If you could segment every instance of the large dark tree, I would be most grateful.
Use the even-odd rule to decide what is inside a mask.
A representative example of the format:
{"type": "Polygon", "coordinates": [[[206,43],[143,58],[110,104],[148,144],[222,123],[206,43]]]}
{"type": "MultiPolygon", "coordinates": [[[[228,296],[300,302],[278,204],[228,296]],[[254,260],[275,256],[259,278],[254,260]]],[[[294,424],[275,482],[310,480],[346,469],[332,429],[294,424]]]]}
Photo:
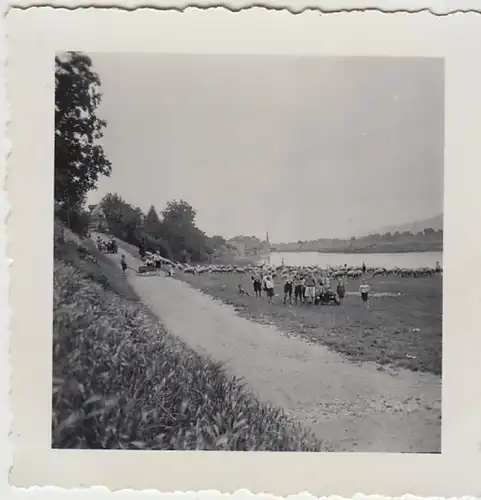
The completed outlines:
{"type": "Polygon", "coordinates": [[[158,214],[154,206],[152,204],[145,217],[144,222],[144,227],[146,231],[153,236],[158,237],[161,235],[161,222],[158,214]]]}
{"type": "Polygon", "coordinates": [[[155,251],[159,251],[161,255],[170,259],[174,258],[169,242],[164,237],[162,226],[159,216],[154,206],[152,204],[145,217],[143,226],[144,232],[143,240],[146,250],[155,251]]]}
{"type": "Polygon", "coordinates": [[[211,237],[210,236],[209,241],[213,249],[218,249],[223,247],[226,246],[226,241],[224,237],[217,235],[215,235],[211,237]]]}
{"type": "Polygon", "coordinates": [[[57,211],[64,220],[70,219],[71,213],[80,210],[88,192],[96,187],[99,176],[104,175],[109,176],[111,172],[111,162],[106,158],[103,148],[98,142],[102,137],[106,122],[98,117],[96,113],[101,100],[99,76],[93,71],[91,59],[86,55],[75,52],[67,52],[55,58],[56,67],[55,72],[55,198],[57,211]]]}
{"type": "Polygon", "coordinates": [[[108,223],[110,232],[120,238],[124,239],[130,243],[136,244],[140,236],[139,230],[142,228],[143,220],[143,215],[140,208],[134,207],[127,203],[117,194],[109,194],[102,199],[102,208],[108,223]]]}
{"type": "Polygon", "coordinates": [[[162,212],[162,235],[169,243],[174,255],[180,260],[186,261],[202,261],[207,259],[214,252],[206,234],[199,229],[195,224],[195,220],[196,212],[190,204],[183,200],[175,200],[167,203],[166,207],[162,212]]]}

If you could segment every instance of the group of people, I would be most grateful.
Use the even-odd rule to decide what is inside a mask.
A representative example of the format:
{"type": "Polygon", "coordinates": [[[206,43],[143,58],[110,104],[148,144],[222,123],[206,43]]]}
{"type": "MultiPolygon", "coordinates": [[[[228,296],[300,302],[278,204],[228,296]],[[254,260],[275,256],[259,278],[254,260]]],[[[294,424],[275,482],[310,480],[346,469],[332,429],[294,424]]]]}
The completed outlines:
{"type": "Polygon", "coordinates": [[[108,240],[106,241],[99,235],[96,242],[98,250],[103,253],[108,252],[113,253],[117,253],[118,251],[118,246],[116,241],[114,237],[113,236],[108,240]]]}
{"type": "Polygon", "coordinates": [[[154,253],[144,251],[141,257],[143,261],[145,266],[149,268],[153,268],[156,270],[156,274],[160,276],[161,270],[165,271],[167,275],[171,277],[173,274],[173,267],[171,263],[162,258],[158,250],[154,253]]]}
{"type": "MultiPolygon", "coordinates": [[[[167,263],[162,267],[162,259],[158,251],[153,254],[146,252],[142,259],[144,266],[151,269],[155,269],[156,274],[158,277],[161,273],[161,270],[164,270],[169,277],[173,276],[173,272],[172,265],[167,263]]],[[[121,267],[124,273],[127,271],[128,267],[125,256],[126,255],[122,255],[120,262],[121,267]]]]}
{"type": "Polygon", "coordinates": [[[155,268],[157,276],[158,275],[159,275],[162,268],[162,262],[161,257],[159,251],[158,251],[154,253],[144,253],[141,257],[145,265],[150,268],[155,268]]]}
{"type": "MultiPolygon", "coordinates": [[[[329,277],[317,277],[313,274],[303,275],[299,274],[291,275],[285,276],[283,280],[283,290],[284,294],[283,299],[284,304],[290,303],[301,304],[316,304],[334,302],[341,304],[344,300],[346,293],[346,281],[339,278],[334,292],[331,287],[331,283],[329,277]]],[[[264,274],[260,273],[256,273],[252,277],[253,288],[255,296],[261,298],[264,291],[270,304],[273,302],[275,294],[275,283],[272,275],[268,273],[264,274]]],[[[360,292],[361,298],[366,308],[369,308],[369,297],[370,287],[364,279],[360,285],[360,292]]],[[[239,290],[242,291],[240,286],[239,290]]]]}

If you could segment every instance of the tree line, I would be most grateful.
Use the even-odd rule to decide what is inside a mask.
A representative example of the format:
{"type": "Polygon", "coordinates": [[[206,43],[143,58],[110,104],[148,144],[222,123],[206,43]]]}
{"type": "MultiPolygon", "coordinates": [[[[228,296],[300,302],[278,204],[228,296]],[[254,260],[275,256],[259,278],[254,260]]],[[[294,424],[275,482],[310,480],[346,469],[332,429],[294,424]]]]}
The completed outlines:
{"type": "Polygon", "coordinates": [[[443,229],[436,230],[430,227],[415,233],[407,231],[402,232],[384,233],[371,234],[363,237],[351,237],[350,239],[328,238],[322,238],[315,240],[298,240],[297,242],[274,244],[270,249],[277,251],[321,251],[344,252],[392,252],[415,251],[437,251],[442,250],[443,242],[443,229]]]}
{"type": "Polygon", "coordinates": [[[107,194],[100,204],[110,233],[127,242],[137,246],[142,246],[148,251],[158,251],[163,257],[182,262],[202,262],[210,259],[223,250],[226,244],[225,238],[219,236],[210,237],[197,227],[195,221],[196,211],[190,204],[183,200],[173,200],[168,202],[163,210],[159,214],[153,204],[145,215],[139,207],[131,206],[117,194],[107,194]]]}
{"type": "Polygon", "coordinates": [[[357,243],[365,243],[398,242],[418,240],[419,241],[425,241],[430,240],[435,241],[443,238],[443,229],[436,230],[431,228],[427,228],[423,230],[415,233],[408,231],[399,232],[401,231],[371,234],[361,237],[351,237],[350,239],[328,238],[309,241],[298,240],[296,244],[301,245],[321,243],[322,244],[331,243],[335,245],[341,245],[357,243]]]}
{"type": "MultiPolygon", "coordinates": [[[[100,77],[93,69],[91,58],[80,52],[67,52],[55,57],[55,144],[54,207],[55,217],[63,222],[76,233],[83,235],[87,233],[91,214],[85,205],[88,193],[97,187],[100,176],[111,176],[112,166],[100,142],[103,136],[107,122],[98,116],[97,111],[102,98],[100,77]]],[[[169,201],[159,216],[153,205],[145,215],[140,208],[131,206],[117,194],[109,194],[102,200],[102,208],[111,234],[138,246],[143,243],[147,250],[158,250],[164,257],[181,261],[203,261],[211,258],[225,246],[225,240],[219,236],[209,237],[195,225],[196,211],[184,200],[169,201]]]]}
{"type": "Polygon", "coordinates": [[[421,231],[416,232],[404,231],[400,232],[400,231],[381,233],[371,234],[364,237],[358,238],[358,240],[368,242],[393,242],[409,240],[436,240],[443,237],[443,229],[436,230],[432,228],[426,228],[421,231]]]}

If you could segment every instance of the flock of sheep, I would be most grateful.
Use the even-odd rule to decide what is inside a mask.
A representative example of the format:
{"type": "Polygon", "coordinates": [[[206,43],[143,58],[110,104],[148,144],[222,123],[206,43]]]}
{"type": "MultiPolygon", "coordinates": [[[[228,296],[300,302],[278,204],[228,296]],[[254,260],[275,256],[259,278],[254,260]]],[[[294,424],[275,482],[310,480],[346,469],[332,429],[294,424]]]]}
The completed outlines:
{"type": "Polygon", "coordinates": [[[186,266],[179,264],[173,264],[180,270],[185,273],[198,275],[207,273],[212,274],[252,274],[256,273],[269,274],[275,278],[278,274],[281,278],[298,273],[304,275],[312,274],[319,275],[333,279],[357,279],[363,276],[369,276],[373,277],[380,276],[419,277],[427,277],[442,273],[442,269],[439,264],[434,267],[408,268],[379,268],[367,267],[364,274],[362,267],[333,267],[329,266],[325,268],[318,266],[284,266],[250,265],[246,266],[224,265],[208,265],[186,266]]]}
{"type": "MultiPolygon", "coordinates": [[[[264,264],[240,266],[234,265],[193,265],[183,264],[159,257],[164,264],[169,264],[173,270],[177,270],[184,273],[193,275],[210,274],[269,274],[275,279],[278,275],[281,279],[294,274],[322,276],[331,279],[358,279],[364,276],[374,278],[377,276],[397,276],[405,278],[412,277],[424,277],[433,276],[437,274],[442,274],[442,268],[438,262],[435,267],[406,268],[392,267],[394,268],[376,267],[366,267],[364,272],[362,266],[339,266],[335,267],[329,266],[325,267],[317,266],[288,266],[284,265],[270,266],[264,264]]],[[[147,251],[143,259],[148,261],[155,256],[147,251]]]]}

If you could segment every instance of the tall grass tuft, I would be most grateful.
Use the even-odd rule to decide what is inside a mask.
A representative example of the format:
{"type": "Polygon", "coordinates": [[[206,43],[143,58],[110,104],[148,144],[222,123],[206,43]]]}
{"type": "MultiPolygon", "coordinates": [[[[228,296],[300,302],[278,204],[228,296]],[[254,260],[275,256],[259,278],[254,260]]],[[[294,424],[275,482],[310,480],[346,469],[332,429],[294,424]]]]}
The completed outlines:
{"type": "MultiPolygon", "coordinates": [[[[123,278],[120,270],[107,268],[109,274],[101,281],[92,266],[87,270],[83,267],[86,261],[93,265],[92,259],[73,259],[70,250],[56,253],[54,280],[52,443],[53,448],[102,449],[319,451],[326,449],[313,435],[290,421],[281,410],[258,402],[238,380],[228,377],[221,366],[195,353],[167,332],[160,323],[139,303],[120,295],[117,280],[123,278]],[[116,285],[105,286],[113,281],[116,285]]],[[[101,273],[102,267],[97,263],[97,274],[101,273]]]]}

